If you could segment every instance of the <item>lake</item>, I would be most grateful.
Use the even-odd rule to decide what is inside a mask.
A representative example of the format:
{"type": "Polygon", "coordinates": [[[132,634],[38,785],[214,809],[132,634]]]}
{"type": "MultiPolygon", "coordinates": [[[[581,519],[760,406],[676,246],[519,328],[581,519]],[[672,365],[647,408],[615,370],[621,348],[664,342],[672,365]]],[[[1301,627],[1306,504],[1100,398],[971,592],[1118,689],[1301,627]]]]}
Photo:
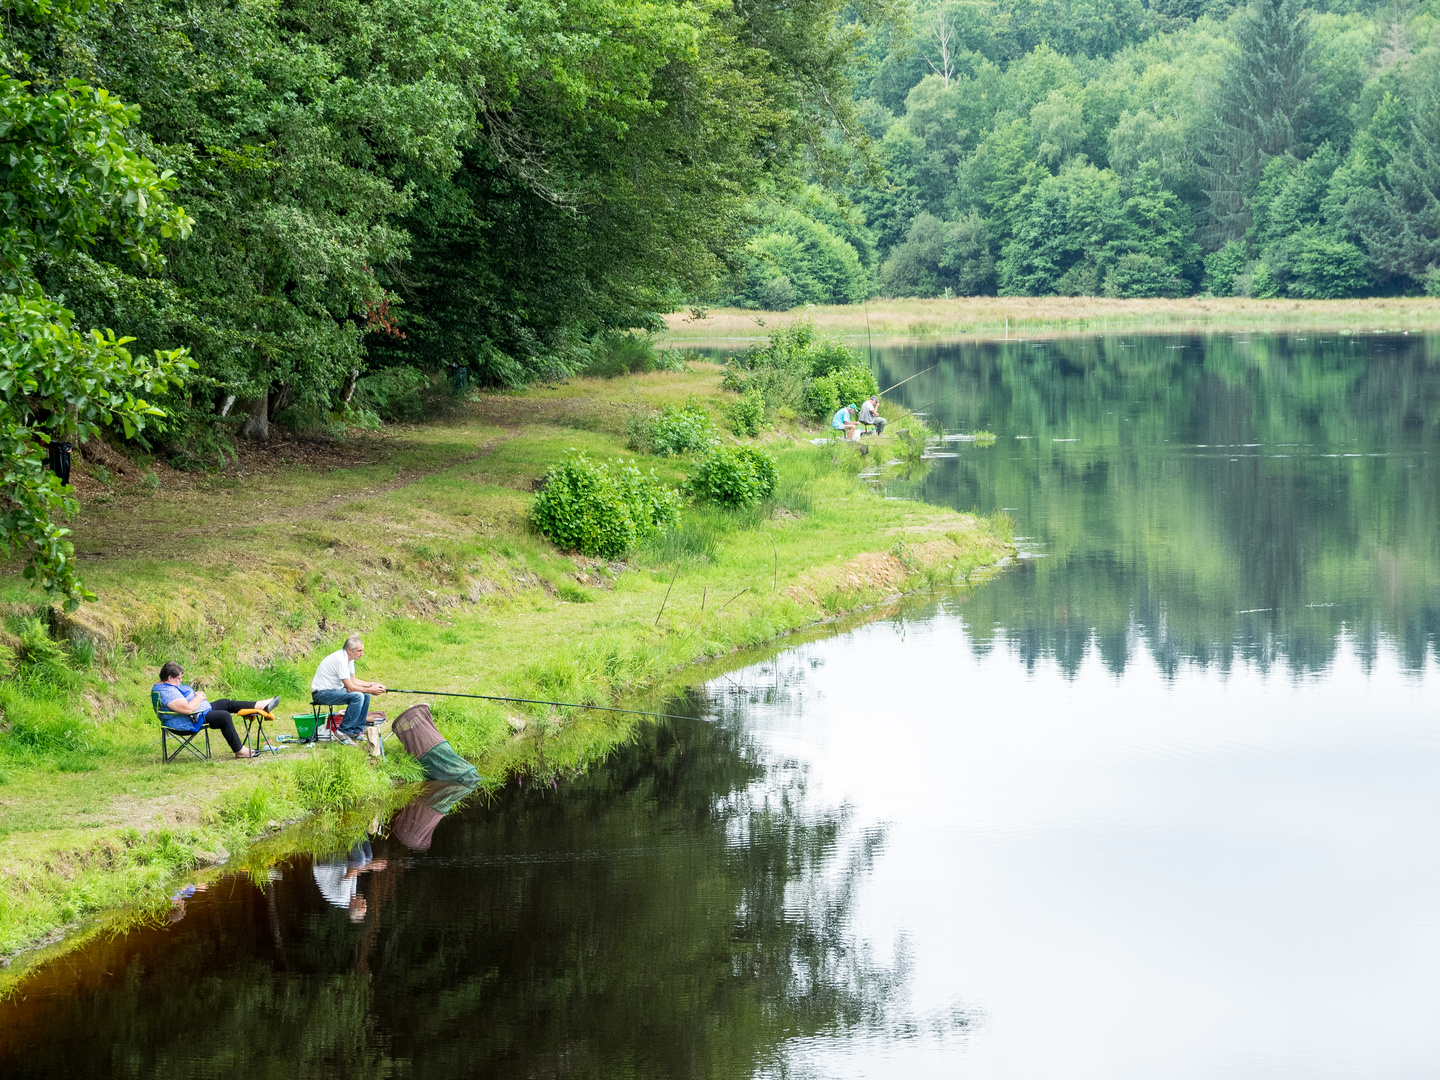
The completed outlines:
{"type": "Polygon", "coordinates": [[[1434,1077],[1440,1063],[1440,727],[1434,714],[1440,589],[1440,338],[1398,335],[1245,335],[908,344],[874,349],[871,362],[896,399],[955,434],[993,431],[995,443],[940,442],[923,474],[881,466],[872,480],[886,495],[1011,514],[1023,557],[982,586],[921,599],[855,631],[789,648],[713,681],[671,708],[695,717],[645,726],[601,768],[555,789],[510,786],[488,805],[438,790],[351,850],[282,865],[266,881],[235,875],[176,906],[175,921],[99,942],[37,974],[21,998],[0,1004],[0,1065],[7,1077],[95,1076],[954,1077],[978,1078],[1434,1077]]]}

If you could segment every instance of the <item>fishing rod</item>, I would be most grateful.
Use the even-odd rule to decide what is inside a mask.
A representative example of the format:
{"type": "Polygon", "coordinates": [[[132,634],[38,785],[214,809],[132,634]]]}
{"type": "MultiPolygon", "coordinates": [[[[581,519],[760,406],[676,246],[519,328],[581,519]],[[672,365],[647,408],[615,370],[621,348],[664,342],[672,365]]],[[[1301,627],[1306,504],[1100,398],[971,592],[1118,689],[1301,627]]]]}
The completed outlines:
{"type": "Polygon", "coordinates": [[[897,388],[905,383],[926,373],[931,370],[933,370],[940,365],[937,363],[891,386],[884,390],[880,391],[881,396],[888,393],[892,390],[897,388]]]}
{"type": "Polygon", "coordinates": [[[404,690],[387,688],[386,693],[426,696],[447,696],[495,701],[549,705],[550,706],[597,710],[682,720],[693,720],[701,718],[621,708],[502,696],[433,691],[404,690]]]}

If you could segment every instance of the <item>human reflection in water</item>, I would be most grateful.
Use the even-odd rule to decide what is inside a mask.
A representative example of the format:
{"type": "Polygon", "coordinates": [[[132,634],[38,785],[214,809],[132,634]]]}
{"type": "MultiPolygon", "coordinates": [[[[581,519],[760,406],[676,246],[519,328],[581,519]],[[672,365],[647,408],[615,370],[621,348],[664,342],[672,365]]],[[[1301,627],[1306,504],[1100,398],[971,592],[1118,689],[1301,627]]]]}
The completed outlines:
{"type": "Polygon", "coordinates": [[[429,850],[435,829],[444,816],[456,807],[464,797],[474,790],[476,783],[442,782],[430,782],[425,785],[420,795],[398,813],[391,825],[391,835],[412,851],[424,852],[429,850]]]}
{"type": "Polygon", "coordinates": [[[181,921],[186,915],[186,901],[198,892],[202,892],[208,890],[208,884],[202,883],[195,883],[184,887],[171,896],[171,910],[167,921],[174,923],[181,921]]]}
{"type": "Polygon", "coordinates": [[[355,845],[344,858],[334,858],[316,862],[311,870],[322,895],[331,905],[348,910],[350,920],[357,923],[364,921],[367,911],[367,900],[358,892],[359,876],[363,873],[385,870],[386,860],[374,858],[372,846],[367,838],[355,845]]]}

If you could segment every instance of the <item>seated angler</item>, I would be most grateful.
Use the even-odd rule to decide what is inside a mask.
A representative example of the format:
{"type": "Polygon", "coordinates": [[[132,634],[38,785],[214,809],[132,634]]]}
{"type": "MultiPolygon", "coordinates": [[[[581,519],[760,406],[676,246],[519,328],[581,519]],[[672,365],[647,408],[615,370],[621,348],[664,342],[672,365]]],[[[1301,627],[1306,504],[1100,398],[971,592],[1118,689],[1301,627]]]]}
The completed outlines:
{"type": "MultiPolygon", "coordinates": [[[[269,699],[257,701],[222,699],[212,702],[207,700],[205,694],[180,682],[183,670],[178,663],[170,661],[161,666],[158,683],[152,685],[152,693],[159,694],[164,711],[191,718],[185,730],[197,731],[203,726],[219,730],[237,758],[251,757],[251,750],[243,745],[234,725],[233,714],[245,709],[256,709],[271,712],[281,699],[278,695],[269,699]]],[[[175,729],[185,726],[187,722],[171,719],[166,726],[175,729]]]]}
{"type": "Polygon", "coordinates": [[[887,420],[878,415],[879,399],[878,395],[872,395],[866,402],[861,405],[859,412],[859,420],[861,424],[873,427],[877,434],[883,435],[887,420]]]}
{"type": "Polygon", "coordinates": [[[380,684],[357,679],[355,675],[355,661],[364,655],[363,640],[357,635],[352,635],[345,640],[343,648],[329,655],[322,660],[312,681],[312,702],[321,705],[345,705],[345,715],[339,726],[340,735],[347,741],[355,740],[364,732],[371,696],[384,694],[387,688],[380,684]]]}

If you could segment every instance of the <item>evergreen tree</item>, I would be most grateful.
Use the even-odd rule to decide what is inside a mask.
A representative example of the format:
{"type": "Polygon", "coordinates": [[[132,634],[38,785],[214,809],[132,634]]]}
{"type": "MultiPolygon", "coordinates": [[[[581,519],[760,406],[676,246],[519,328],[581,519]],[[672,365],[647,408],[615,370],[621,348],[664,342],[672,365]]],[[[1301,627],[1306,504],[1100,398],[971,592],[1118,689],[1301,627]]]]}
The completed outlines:
{"type": "Polygon", "coordinates": [[[1251,191],[1269,160],[1297,147],[1297,122],[1310,97],[1314,78],[1312,71],[1312,29],[1299,0],[1253,0],[1236,21],[1234,34],[1238,53],[1225,67],[1214,96],[1207,141],[1205,180],[1214,240],[1220,243],[1242,236],[1251,224],[1251,191]]]}
{"type": "Polygon", "coordinates": [[[1433,114],[1428,125],[1415,124],[1410,131],[1409,146],[1396,153],[1386,169],[1381,190],[1354,194],[1347,206],[1347,215],[1376,265],[1385,273],[1427,284],[1432,292],[1440,262],[1440,151],[1435,140],[1440,134],[1440,115],[1433,114]]]}

